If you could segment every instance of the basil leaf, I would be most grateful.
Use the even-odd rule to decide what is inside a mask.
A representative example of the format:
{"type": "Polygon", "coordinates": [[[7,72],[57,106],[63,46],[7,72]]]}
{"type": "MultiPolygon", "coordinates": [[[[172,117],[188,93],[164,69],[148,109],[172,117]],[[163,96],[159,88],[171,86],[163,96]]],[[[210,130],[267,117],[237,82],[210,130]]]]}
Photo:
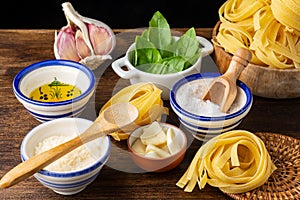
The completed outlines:
{"type": "Polygon", "coordinates": [[[135,49],[129,52],[129,59],[130,63],[134,66],[138,66],[137,65],[136,50],[135,49]]]}
{"type": "Polygon", "coordinates": [[[183,70],[187,69],[196,63],[198,59],[201,55],[201,50],[197,50],[199,51],[193,56],[188,59],[185,64],[183,70]]]}
{"type": "Polygon", "coordinates": [[[173,57],[167,58],[162,61],[162,63],[164,66],[164,70],[162,70],[162,74],[174,73],[182,71],[184,67],[184,65],[186,61],[185,59],[179,56],[175,56],[173,57]]]}
{"type": "Polygon", "coordinates": [[[184,67],[184,65],[186,61],[185,59],[179,56],[174,56],[176,57],[172,57],[164,59],[159,63],[145,64],[137,66],[136,68],[142,71],[155,74],[165,74],[176,73],[182,71],[184,67]]]}
{"type": "Polygon", "coordinates": [[[137,36],[135,42],[135,49],[134,62],[131,63],[135,65],[133,66],[137,66],[149,63],[156,63],[161,61],[162,59],[159,51],[155,48],[154,44],[148,41],[143,37],[141,36],[137,36]]]}
{"type": "Polygon", "coordinates": [[[196,33],[194,28],[190,28],[184,35],[182,35],[176,43],[175,55],[181,56],[187,59],[188,60],[194,56],[198,52],[199,48],[199,42],[196,37],[196,33]]]}
{"type": "Polygon", "coordinates": [[[149,31],[148,30],[144,30],[141,35],[141,37],[142,37],[148,41],[149,41],[149,31]]]}
{"type": "Polygon", "coordinates": [[[162,56],[163,55],[166,48],[171,42],[172,40],[171,30],[169,25],[167,21],[163,15],[158,11],[156,12],[155,12],[152,18],[149,23],[149,41],[151,41],[160,52],[162,56]]]}

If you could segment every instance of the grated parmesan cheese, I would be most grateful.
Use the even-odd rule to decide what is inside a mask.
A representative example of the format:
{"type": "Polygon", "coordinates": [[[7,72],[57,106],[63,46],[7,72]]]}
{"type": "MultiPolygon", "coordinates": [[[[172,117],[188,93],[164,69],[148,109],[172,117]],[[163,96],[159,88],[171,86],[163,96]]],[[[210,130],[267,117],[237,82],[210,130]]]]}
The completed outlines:
{"type": "MultiPolygon", "coordinates": [[[[91,154],[89,150],[86,147],[86,145],[82,145],[62,157],[44,168],[46,170],[54,172],[66,172],[79,170],[84,168],[90,165],[96,161],[94,154],[91,154]]],[[[35,155],[43,152],[70,140],[75,137],[73,136],[75,135],[67,136],[63,136],[61,135],[59,136],[55,135],[57,136],[52,136],[47,138],[42,141],[35,147],[35,152],[34,150],[35,155]]]]}

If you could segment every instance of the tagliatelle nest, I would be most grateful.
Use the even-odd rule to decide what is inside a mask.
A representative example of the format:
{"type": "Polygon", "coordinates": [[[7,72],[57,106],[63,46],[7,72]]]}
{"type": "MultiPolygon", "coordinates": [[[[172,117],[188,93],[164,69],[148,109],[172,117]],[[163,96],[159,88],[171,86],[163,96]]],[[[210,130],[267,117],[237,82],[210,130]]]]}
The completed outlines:
{"type": "Polygon", "coordinates": [[[206,184],[217,187],[222,191],[228,193],[241,193],[250,191],[264,184],[276,168],[272,161],[268,152],[262,140],[254,134],[245,130],[232,130],[221,134],[211,139],[198,150],[185,174],[181,178],[176,185],[184,189],[185,192],[192,192],[197,183],[200,189],[203,189],[206,184]]]}
{"type": "Polygon", "coordinates": [[[230,197],[237,200],[253,200],[257,199],[272,200],[280,200],[285,199],[292,200],[296,200],[300,199],[300,158],[300,140],[287,136],[279,134],[273,133],[262,132],[254,133],[263,140],[273,162],[277,168],[263,185],[251,191],[245,193],[233,194],[225,193],[230,197]]]}
{"type": "MultiPolygon", "coordinates": [[[[242,190],[237,190],[234,194],[229,192],[236,190],[234,185],[226,190],[220,188],[224,193],[234,199],[239,200],[281,200],[283,199],[296,200],[300,199],[300,153],[300,140],[288,136],[275,133],[263,132],[254,133],[263,143],[267,152],[270,156],[272,162],[277,168],[269,175],[265,175],[269,177],[262,185],[257,185],[257,187],[247,191],[242,192],[242,190]]],[[[185,182],[185,178],[188,177],[188,169],[186,173],[178,182],[177,185],[183,187],[185,182]]],[[[212,146],[201,152],[208,153],[216,146],[212,146]]],[[[240,130],[236,130],[234,131],[230,131],[229,133],[245,132],[240,130]]],[[[192,181],[197,181],[193,184],[199,183],[200,185],[200,180],[194,179],[189,180],[192,181]]],[[[266,159],[262,159],[261,162],[265,163],[269,161],[266,159]]],[[[243,184],[239,185],[236,187],[243,187],[243,184]]],[[[201,164],[197,166],[201,168],[201,164]]],[[[225,182],[225,178],[221,180],[225,182]]],[[[252,177],[255,179],[256,181],[256,177],[252,177]]],[[[225,138],[228,134],[227,132],[225,138]]]]}
{"type": "Polygon", "coordinates": [[[111,136],[116,140],[121,140],[128,139],[130,132],[131,131],[140,126],[146,125],[151,123],[156,120],[159,122],[163,114],[169,114],[168,108],[163,106],[163,100],[161,99],[161,95],[162,91],[152,83],[137,83],[126,87],[121,90],[113,96],[112,96],[110,100],[106,102],[106,104],[101,108],[100,113],[106,108],[111,105],[121,102],[128,102],[135,106],[139,110],[139,114],[138,118],[133,125],[126,130],[122,130],[117,132],[112,133],[111,136]]]}

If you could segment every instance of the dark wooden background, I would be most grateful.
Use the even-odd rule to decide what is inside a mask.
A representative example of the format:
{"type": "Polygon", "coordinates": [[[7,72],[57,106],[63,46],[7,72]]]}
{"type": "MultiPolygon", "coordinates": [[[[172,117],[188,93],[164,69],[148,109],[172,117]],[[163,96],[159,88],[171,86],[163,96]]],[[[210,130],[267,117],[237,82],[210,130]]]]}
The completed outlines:
{"type": "MultiPolygon", "coordinates": [[[[205,28],[213,27],[218,20],[218,9],[226,0],[213,0],[203,1],[187,0],[183,1],[161,0],[119,0],[115,1],[107,0],[70,0],[73,6],[81,15],[102,21],[112,28],[136,28],[147,27],[148,23],[155,11],[160,11],[168,21],[171,27],[189,27],[198,27],[205,28]]],[[[67,23],[62,10],[61,4],[66,1],[58,0],[43,0],[39,1],[25,0],[18,1],[16,0],[9,0],[0,6],[0,29],[8,28],[33,29],[57,29],[63,26],[67,23]]]]}

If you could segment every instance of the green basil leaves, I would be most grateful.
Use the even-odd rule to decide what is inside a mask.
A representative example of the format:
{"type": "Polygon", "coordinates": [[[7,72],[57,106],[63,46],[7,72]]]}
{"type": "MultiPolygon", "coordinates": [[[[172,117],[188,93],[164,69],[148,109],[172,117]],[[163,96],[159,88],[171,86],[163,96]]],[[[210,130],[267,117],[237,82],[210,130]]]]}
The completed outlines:
{"type": "Polygon", "coordinates": [[[149,23],[149,28],[140,35],[135,37],[135,46],[134,50],[130,54],[130,62],[138,69],[149,73],[160,74],[166,74],[179,72],[184,70],[192,66],[197,61],[201,54],[201,47],[199,42],[196,37],[196,33],[194,28],[191,28],[184,33],[179,39],[175,39],[171,34],[171,30],[169,25],[167,21],[161,13],[158,10],[153,16],[149,23]]]}

